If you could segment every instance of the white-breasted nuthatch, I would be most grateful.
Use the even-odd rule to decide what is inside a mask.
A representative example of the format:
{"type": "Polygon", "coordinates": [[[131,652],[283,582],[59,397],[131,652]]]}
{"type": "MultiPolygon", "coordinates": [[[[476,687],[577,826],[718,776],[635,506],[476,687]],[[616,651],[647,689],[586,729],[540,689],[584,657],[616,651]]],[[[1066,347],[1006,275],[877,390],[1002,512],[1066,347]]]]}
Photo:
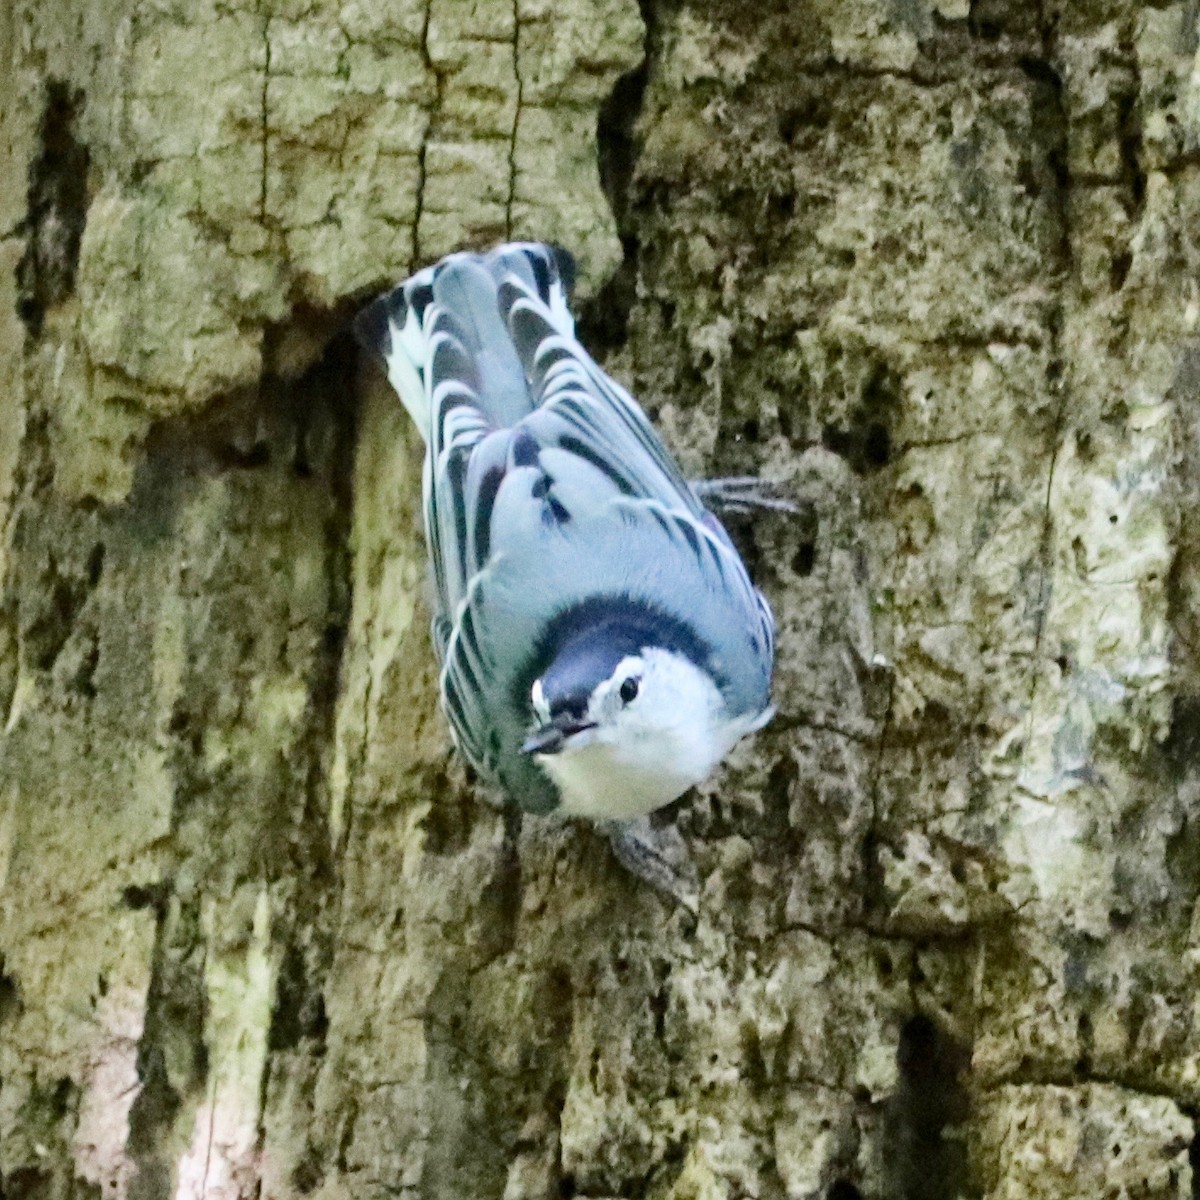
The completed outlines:
{"type": "Polygon", "coordinates": [[[769,721],[774,634],[773,615],[719,521],[706,509],[630,395],[599,368],[576,338],[567,300],[574,264],[567,253],[538,243],[505,244],[484,255],[454,253],[372,302],[355,320],[358,341],[384,359],[390,381],[425,440],[424,517],[436,589],[433,637],[441,663],[440,693],[457,745],[473,766],[525,810],[619,821],[649,813],[705,779],[739,739],[769,721]]]}

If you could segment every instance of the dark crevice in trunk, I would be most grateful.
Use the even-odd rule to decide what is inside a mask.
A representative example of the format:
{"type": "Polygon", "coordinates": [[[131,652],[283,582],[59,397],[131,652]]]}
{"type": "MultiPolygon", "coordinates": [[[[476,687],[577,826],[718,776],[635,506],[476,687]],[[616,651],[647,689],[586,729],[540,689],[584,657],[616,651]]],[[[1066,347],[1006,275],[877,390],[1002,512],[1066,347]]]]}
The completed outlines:
{"type": "MultiPolygon", "coordinates": [[[[105,513],[119,544],[134,541],[145,555],[180,561],[175,586],[185,634],[177,699],[166,728],[173,793],[170,852],[161,882],[125,890],[127,905],[155,909],[160,921],[147,1017],[138,1060],[142,1089],[131,1113],[130,1154],[139,1165],[134,1200],[168,1196],[173,1188],[172,1130],[196,1101],[207,1071],[205,955],[209,949],[197,916],[203,897],[229,903],[248,887],[271,886],[271,931],[280,966],[259,1101],[265,1115],[273,1073],[312,1082],[304,1063],[323,1057],[327,1024],[325,986],[332,959],[331,917],[337,880],[327,820],[337,698],[351,605],[351,536],[358,357],[349,332],[335,332],[316,361],[295,379],[266,372],[258,387],[217,399],[201,415],[163,420],[150,432],[131,498],[105,513]],[[280,752],[213,764],[210,746],[228,736],[230,702],[251,703],[259,678],[277,676],[305,687],[308,701],[281,735],[280,752]],[[227,496],[224,526],[189,525],[184,514],[197,511],[205,494],[227,496]],[[190,569],[197,557],[207,564],[202,581],[190,569]],[[186,900],[175,881],[189,880],[186,900]]],[[[342,330],[346,313],[296,314],[306,329],[342,330]]],[[[267,329],[265,361],[272,364],[289,331],[267,329]]]]}
{"type": "Polygon", "coordinates": [[[65,300],[73,291],[88,202],[87,180],[90,157],[88,150],[76,137],[76,124],[83,105],[83,93],[56,79],[48,82],[40,132],[40,151],[31,164],[28,186],[26,218],[20,230],[26,238],[26,249],[17,269],[18,291],[18,314],[33,337],[40,335],[46,311],[65,300]]]}
{"type": "Polygon", "coordinates": [[[862,1193],[856,1185],[847,1179],[839,1178],[831,1183],[825,1193],[825,1200],[862,1200],[862,1193]]]}
{"type": "Polygon", "coordinates": [[[169,1135],[187,1094],[197,1094],[203,1091],[209,1069],[204,1036],[207,1008],[198,904],[175,904],[158,912],[158,930],[143,1032],[138,1048],[137,1065],[140,1089],[130,1109],[127,1152],[137,1168],[130,1183],[130,1200],[165,1200],[174,1189],[169,1135]]]}
{"type": "Polygon", "coordinates": [[[269,1038],[271,1050],[293,1049],[303,1042],[314,1057],[323,1054],[327,1021],[323,986],[332,960],[331,934],[323,916],[331,900],[336,877],[327,823],[329,760],[333,753],[337,698],[352,601],[350,541],[353,511],[353,467],[357,425],[356,382],[358,355],[350,333],[334,336],[316,364],[295,383],[277,385],[296,425],[288,467],[297,487],[321,487],[330,492],[323,533],[326,555],[327,607],[309,682],[308,727],[304,738],[303,807],[286,835],[291,872],[299,884],[294,894],[294,905],[285,922],[286,941],[269,1038]]]}
{"type": "Polygon", "coordinates": [[[597,147],[601,185],[612,210],[624,256],[616,271],[589,301],[579,307],[578,323],[581,340],[599,360],[623,345],[626,339],[630,314],[635,303],[640,243],[633,214],[633,183],[638,151],[635,127],[641,112],[650,75],[655,42],[655,15],[650,0],[642,0],[641,9],[646,32],[644,58],[638,66],[618,79],[600,111],[597,126],[597,147]]]}
{"type": "Polygon", "coordinates": [[[965,1142],[952,1136],[952,1127],[961,1126],[969,1116],[968,1094],[961,1078],[969,1063],[970,1051],[938,1027],[928,1016],[918,1013],[909,1018],[901,1029],[897,1051],[898,1087],[887,1103],[883,1144],[886,1161],[887,1195],[894,1200],[951,1200],[971,1193],[965,1142]]]}

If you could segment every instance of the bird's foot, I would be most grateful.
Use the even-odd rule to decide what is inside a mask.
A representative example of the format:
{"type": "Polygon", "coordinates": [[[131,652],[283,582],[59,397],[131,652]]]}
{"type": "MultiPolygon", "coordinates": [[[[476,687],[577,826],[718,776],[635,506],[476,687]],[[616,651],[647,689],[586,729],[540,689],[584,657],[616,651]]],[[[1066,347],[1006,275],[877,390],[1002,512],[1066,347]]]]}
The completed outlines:
{"type": "Polygon", "coordinates": [[[788,513],[796,516],[806,511],[808,507],[783,494],[781,485],[753,476],[742,476],[692,481],[692,486],[700,501],[719,515],[744,514],[759,510],[788,513]]]}
{"type": "Polygon", "coordinates": [[[683,839],[673,824],[655,828],[647,816],[629,820],[604,822],[601,827],[607,833],[614,856],[632,874],[675,901],[694,916],[698,912],[700,888],[696,870],[683,839]]]}

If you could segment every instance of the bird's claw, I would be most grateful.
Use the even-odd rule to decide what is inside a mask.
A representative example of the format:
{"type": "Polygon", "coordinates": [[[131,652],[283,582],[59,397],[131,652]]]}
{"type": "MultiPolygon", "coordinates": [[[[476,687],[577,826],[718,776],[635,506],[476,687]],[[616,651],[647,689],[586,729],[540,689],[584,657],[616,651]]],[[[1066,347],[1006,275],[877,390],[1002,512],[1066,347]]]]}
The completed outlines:
{"type": "Polygon", "coordinates": [[[692,481],[692,486],[700,501],[719,514],[743,514],[761,510],[799,515],[806,511],[808,507],[782,494],[782,485],[754,476],[743,476],[692,481]]]}
{"type": "Polygon", "coordinates": [[[605,822],[604,826],[615,858],[631,873],[680,905],[694,916],[698,913],[700,889],[696,871],[683,838],[672,824],[655,828],[647,816],[630,820],[605,822]]]}

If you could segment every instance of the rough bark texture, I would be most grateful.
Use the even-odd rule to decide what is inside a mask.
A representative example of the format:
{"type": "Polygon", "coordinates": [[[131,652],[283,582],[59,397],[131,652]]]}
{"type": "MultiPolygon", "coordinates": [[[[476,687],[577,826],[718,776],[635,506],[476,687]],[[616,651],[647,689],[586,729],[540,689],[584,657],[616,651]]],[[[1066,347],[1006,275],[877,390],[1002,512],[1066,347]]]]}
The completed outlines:
{"type": "Polygon", "coordinates": [[[1200,35],[1196,5],[996,0],[636,0],[13,0],[0,10],[0,1186],[4,1200],[308,1197],[994,1198],[1194,1196],[1200,1087],[1200,670],[1200,35]],[[390,392],[358,362],[343,329],[356,302],[431,257],[512,235],[561,240],[581,257],[584,334],[651,411],[693,474],[765,473],[812,502],[804,519],[769,518],[734,530],[779,616],[778,719],[674,816],[706,881],[695,921],[624,875],[590,829],[505,815],[475,799],[435,706],[418,511],[419,445],[390,392]]]}

